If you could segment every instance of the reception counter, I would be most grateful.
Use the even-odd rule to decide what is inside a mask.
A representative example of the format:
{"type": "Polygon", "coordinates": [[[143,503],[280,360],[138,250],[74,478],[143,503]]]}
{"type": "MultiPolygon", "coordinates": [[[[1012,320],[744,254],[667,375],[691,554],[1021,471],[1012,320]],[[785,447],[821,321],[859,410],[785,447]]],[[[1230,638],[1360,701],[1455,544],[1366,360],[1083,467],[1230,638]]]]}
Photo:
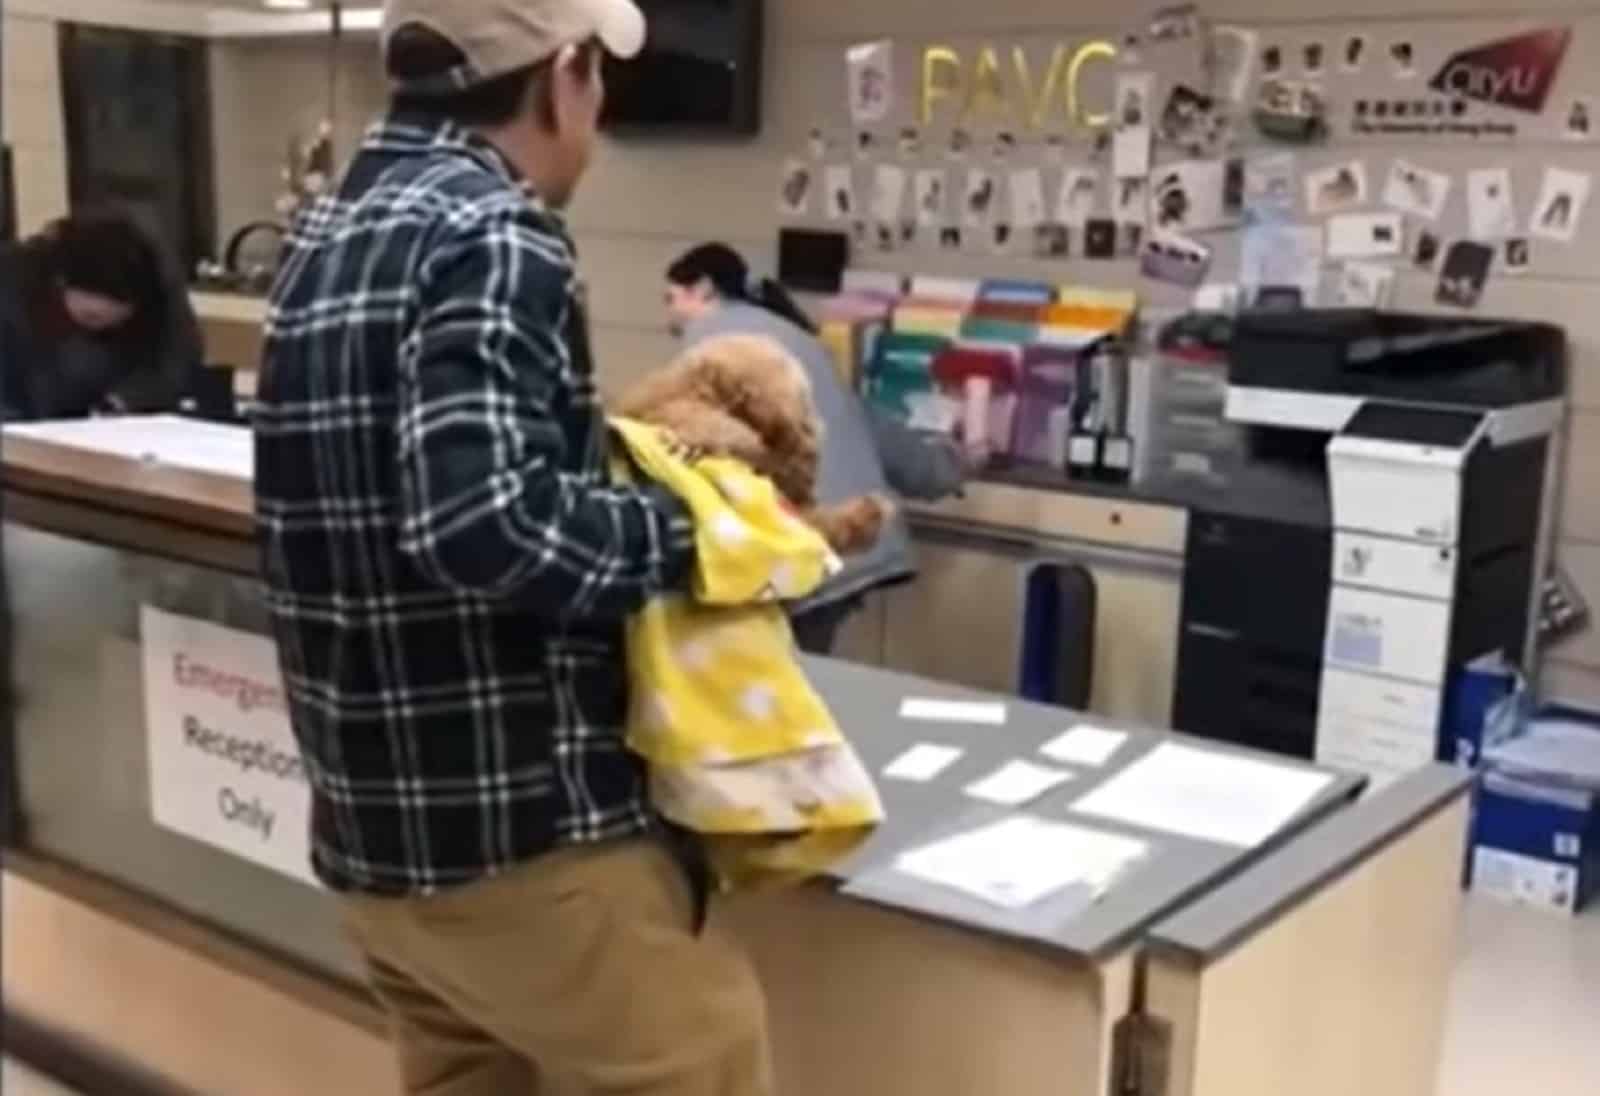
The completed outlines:
{"type": "MultiPolygon", "coordinates": [[[[879,779],[889,819],[866,846],[814,884],[721,902],[715,917],[749,949],[766,987],[782,1092],[901,1096],[1306,1093],[1426,1096],[1433,1090],[1466,820],[1466,779],[1449,769],[1429,768],[1369,799],[1349,775],[1184,740],[1136,720],[1096,716],[1094,727],[1123,736],[1104,759],[1054,760],[1045,748],[1085,717],[878,666],[821,660],[807,667],[872,772],[881,774],[915,745],[942,744],[963,751],[950,768],[926,780],[879,779]],[[1021,815],[1138,847],[1114,874],[1013,907],[906,870],[908,852],[1021,815]],[[973,783],[1017,760],[1055,768],[1069,779],[1019,807],[974,797],[973,783]],[[1130,808],[1136,786],[1161,758],[1183,757],[1219,776],[1130,808]],[[905,718],[905,700],[1000,704],[1001,723],[905,718]],[[1259,781],[1300,789],[1269,826],[1236,817],[1259,781]]],[[[178,831],[151,749],[157,730],[146,664],[152,619],[189,621],[239,644],[259,643],[266,624],[254,575],[247,436],[219,426],[145,422],[148,447],[94,433],[4,437],[4,546],[19,693],[7,755],[18,786],[7,870],[29,889],[7,922],[6,1004],[39,1030],[68,1032],[78,1050],[190,1092],[335,1093],[392,1091],[375,1008],[356,982],[329,897],[284,869],[227,850],[226,839],[178,831]],[[72,946],[61,934],[88,918],[119,947],[72,946]],[[187,1052],[162,1010],[186,1016],[206,1047],[187,1052]],[[143,961],[137,993],[110,971],[143,961]]],[[[1133,563],[1172,551],[1174,532],[1160,511],[1117,504],[1133,563]]],[[[974,642],[969,631],[950,628],[948,647],[974,642]]],[[[1087,511],[1060,517],[1079,529],[1087,511]]]]}

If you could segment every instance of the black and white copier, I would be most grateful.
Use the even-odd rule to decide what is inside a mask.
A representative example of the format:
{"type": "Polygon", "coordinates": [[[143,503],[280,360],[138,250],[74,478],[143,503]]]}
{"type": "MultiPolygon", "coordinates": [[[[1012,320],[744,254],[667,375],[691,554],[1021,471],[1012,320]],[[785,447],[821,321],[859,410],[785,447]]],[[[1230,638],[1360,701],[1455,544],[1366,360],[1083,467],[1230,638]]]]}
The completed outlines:
{"type": "Polygon", "coordinates": [[[1556,479],[1556,444],[1565,412],[1566,344],[1561,329],[1532,323],[1334,310],[1246,313],[1235,321],[1229,354],[1227,419],[1246,426],[1252,452],[1236,490],[1268,493],[1253,505],[1225,505],[1192,518],[1175,720],[1181,728],[1299,754],[1386,780],[1435,759],[1447,686],[1457,668],[1495,652],[1514,665],[1532,665],[1537,597],[1549,553],[1556,479]],[[1273,503],[1269,483],[1300,483],[1298,502],[1273,503]]]}

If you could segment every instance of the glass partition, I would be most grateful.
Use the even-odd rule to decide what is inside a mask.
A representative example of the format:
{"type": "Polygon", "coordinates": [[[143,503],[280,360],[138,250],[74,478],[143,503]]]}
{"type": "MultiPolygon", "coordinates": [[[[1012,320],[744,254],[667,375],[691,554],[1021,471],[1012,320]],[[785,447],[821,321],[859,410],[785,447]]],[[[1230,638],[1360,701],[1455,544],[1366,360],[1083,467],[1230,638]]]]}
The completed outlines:
{"type": "Polygon", "coordinates": [[[16,689],[15,744],[24,848],[118,882],[321,972],[355,981],[358,970],[339,933],[335,905],[310,886],[160,827],[152,819],[139,628],[142,604],[245,632],[265,633],[267,620],[253,579],[64,538],[7,523],[3,539],[12,618],[16,689]]]}

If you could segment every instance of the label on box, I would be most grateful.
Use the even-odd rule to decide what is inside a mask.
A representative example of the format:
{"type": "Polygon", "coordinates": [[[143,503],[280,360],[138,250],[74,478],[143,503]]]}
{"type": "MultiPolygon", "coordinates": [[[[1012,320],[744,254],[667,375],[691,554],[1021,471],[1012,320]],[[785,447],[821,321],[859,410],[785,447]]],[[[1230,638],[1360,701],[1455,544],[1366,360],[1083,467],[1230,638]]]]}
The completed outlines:
{"type": "Polygon", "coordinates": [[[1479,847],[1474,850],[1472,890],[1494,898],[1554,912],[1569,913],[1575,911],[1579,878],[1577,869],[1564,863],[1542,860],[1498,849],[1479,847]]]}

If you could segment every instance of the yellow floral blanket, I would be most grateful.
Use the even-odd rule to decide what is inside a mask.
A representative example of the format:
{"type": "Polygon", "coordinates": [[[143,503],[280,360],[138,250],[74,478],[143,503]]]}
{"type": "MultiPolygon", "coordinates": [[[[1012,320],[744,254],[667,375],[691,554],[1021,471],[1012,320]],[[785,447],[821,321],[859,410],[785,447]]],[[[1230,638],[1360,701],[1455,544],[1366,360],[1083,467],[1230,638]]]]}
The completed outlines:
{"type": "Polygon", "coordinates": [[[627,419],[612,419],[610,426],[633,461],[614,465],[619,477],[638,472],[675,492],[695,519],[697,557],[689,594],[658,596],[629,622],[626,643],[632,701],[627,730],[628,746],[649,763],[652,800],[664,818],[705,838],[713,867],[724,889],[792,880],[815,874],[859,845],[884,815],[873,781],[801,669],[782,601],[807,596],[840,565],[821,535],[796,517],[770,482],[736,460],[709,457],[690,462],[678,456],[657,429],[627,419]]]}

